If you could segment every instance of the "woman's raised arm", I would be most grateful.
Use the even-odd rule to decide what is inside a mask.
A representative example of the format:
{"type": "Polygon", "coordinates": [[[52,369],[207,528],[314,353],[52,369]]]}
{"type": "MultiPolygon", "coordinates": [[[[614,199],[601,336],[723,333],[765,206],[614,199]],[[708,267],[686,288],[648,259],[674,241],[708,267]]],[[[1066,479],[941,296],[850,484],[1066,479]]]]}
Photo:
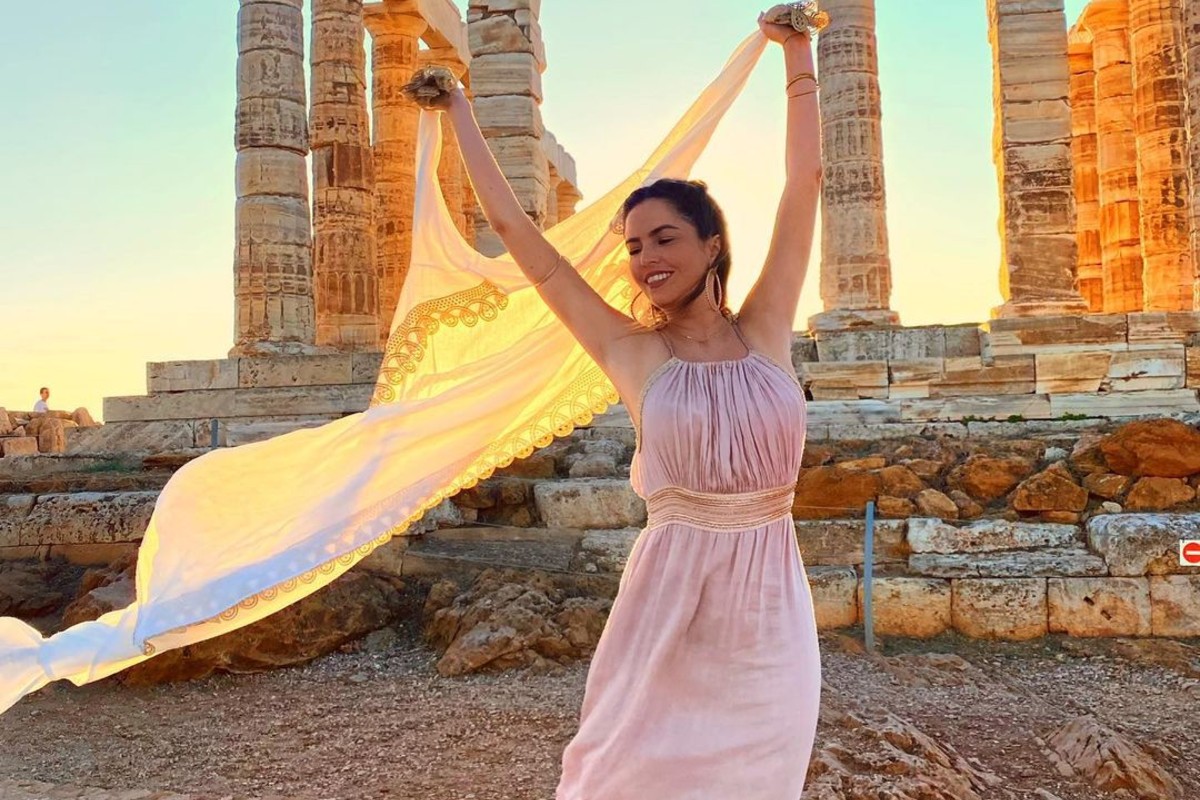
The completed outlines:
{"type": "Polygon", "coordinates": [[[555,249],[525,212],[500,169],[476,121],[471,104],[460,88],[456,88],[441,107],[448,113],[470,179],[484,215],[522,271],[536,286],[549,307],[564,323],[589,354],[603,367],[610,361],[610,345],[631,331],[631,319],[610,306],[555,249]]]}
{"type": "Polygon", "coordinates": [[[820,121],[814,60],[810,35],[787,26],[766,23],[760,16],[760,26],[766,36],[783,45],[786,68],[785,90],[787,106],[785,157],[785,184],[777,212],[773,236],[763,270],[743,305],[744,322],[769,341],[778,340],[780,352],[789,352],[793,324],[812,248],[821,183],[820,121]]]}

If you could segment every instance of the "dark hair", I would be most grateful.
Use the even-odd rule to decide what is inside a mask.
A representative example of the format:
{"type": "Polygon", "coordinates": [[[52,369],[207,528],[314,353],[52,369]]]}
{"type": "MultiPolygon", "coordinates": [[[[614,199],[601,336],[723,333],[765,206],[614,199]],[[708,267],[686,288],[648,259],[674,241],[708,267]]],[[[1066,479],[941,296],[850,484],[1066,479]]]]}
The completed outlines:
{"type": "MultiPolygon", "coordinates": [[[[660,199],[669,202],[679,215],[688,220],[696,229],[701,239],[706,240],[715,235],[720,235],[720,249],[713,265],[722,291],[723,305],[731,266],[731,252],[726,222],[723,212],[708,191],[707,185],[701,181],[690,181],[664,178],[635,190],[624,202],[620,218],[622,226],[629,213],[637,206],[647,200],[660,199]]],[[[687,301],[690,302],[701,294],[705,285],[702,281],[687,301]]]]}
{"type": "Polygon", "coordinates": [[[39,390],[39,394],[42,392],[47,392],[49,391],[48,387],[41,387],[39,390]]]}

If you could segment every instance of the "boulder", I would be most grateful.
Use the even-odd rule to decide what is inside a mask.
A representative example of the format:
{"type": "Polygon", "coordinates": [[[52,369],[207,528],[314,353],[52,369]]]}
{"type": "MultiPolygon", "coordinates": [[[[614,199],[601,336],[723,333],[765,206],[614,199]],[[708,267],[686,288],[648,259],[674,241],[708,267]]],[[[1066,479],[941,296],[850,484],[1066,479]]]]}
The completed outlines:
{"type": "Polygon", "coordinates": [[[1178,420],[1163,418],[1129,422],[1099,444],[1109,471],[1125,475],[1176,478],[1183,478],[1200,472],[1200,431],[1178,420]]]}
{"type": "Polygon", "coordinates": [[[946,483],[950,488],[961,490],[975,500],[987,504],[1005,495],[1019,483],[1033,473],[1036,462],[1029,458],[1017,456],[1001,457],[994,457],[983,455],[976,455],[968,458],[960,465],[951,470],[946,483]]]}
{"type": "Polygon", "coordinates": [[[911,499],[892,497],[891,496],[880,496],[876,504],[878,515],[882,518],[905,519],[916,514],[917,507],[911,499]]]}
{"type": "Polygon", "coordinates": [[[1182,798],[1181,787],[1174,777],[1155,761],[1148,751],[1119,733],[1099,723],[1094,717],[1086,716],[1071,720],[1050,735],[1047,742],[1052,760],[1067,776],[1078,774],[1100,790],[1111,793],[1119,792],[1126,797],[1174,800],[1182,798]]]}
{"type": "Polygon", "coordinates": [[[801,471],[797,484],[793,507],[793,516],[803,519],[822,519],[857,516],[865,512],[866,503],[877,499],[881,488],[881,479],[877,473],[849,470],[839,467],[822,466],[801,471]]]}
{"type": "Polygon", "coordinates": [[[46,417],[38,429],[38,449],[40,453],[62,453],[66,451],[66,436],[63,421],[55,417],[46,417]]]}
{"type": "Polygon", "coordinates": [[[1117,501],[1121,499],[1131,482],[1131,477],[1109,473],[1092,473],[1085,476],[1083,480],[1083,487],[1093,495],[1109,500],[1117,501]]]}
{"type": "Polygon", "coordinates": [[[1105,558],[1112,576],[1135,576],[1190,572],[1195,572],[1198,568],[1178,565],[1179,539],[1195,538],[1200,528],[1200,514],[1106,514],[1093,517],[1087,524],[1087,534],[1090,547],[1105,558]]]}
{"type": "Polygon", "coordinates": [[[1196,491],[1186,482],[1177,478],[1143,477],[1136,482],[1130,490],[1125,500],[1126,509],[1132,512],[1165,510],[1192,501],[1196,495],[1196,491]]]}
{"type": "MultiPolygon", "coordinates": [[[[959,506],[949,497],[936,489],[925,489],[916,496],[916,504],[917,508],[923,516],[944,519],[958,519],[960,515],[959,506]]],[[[983,513],[981,508],[978,513],[983,513]]]]}
{"type": "Polygon", "coordinates": [[[38,438],[31,436],[22,436],[20,437],[0,439],[0,455],[4,457],[29,456],[38,454],[38,438]]]}
{"type": "Polygon", "coordinates": [[[1089,496],[1087,490],[1078,485],[1069,471],[1061,462],[1056,462],[1041,472],[1034,475],[1022,482],[1013,493],[1011,500],[1012,507],[1020,511],[1055,511],[1078,512],[1086,509],[1089,496]]]}
{"type": "Polygon", "coordinates": [[[32,619],[53,613],[66,602],[67,596],[57,586],[55,565],[38,562],[0,562],[0,616],[13,616],[24,619],[32,619]]]}
{"type": "Polygon", "coordinates": [[[915,473],[905,466],[897,465],[883,468],[879,472],[882,483],[881,492],[886,495],[898,498],[914,498],[928,487],[915,473]]]}
{"type": "Polygon", "coordinates": [[[15,427],[8,413],[4,408],[0,407],[0,436],[6,436],[12,433],[15,427]]]}
{"type": "Polygon", "coordinates": [[[96,427],[97,424],[85,407],[79,407],[72,413],[71,418],[74,423],[79,427],[96,427]]]}

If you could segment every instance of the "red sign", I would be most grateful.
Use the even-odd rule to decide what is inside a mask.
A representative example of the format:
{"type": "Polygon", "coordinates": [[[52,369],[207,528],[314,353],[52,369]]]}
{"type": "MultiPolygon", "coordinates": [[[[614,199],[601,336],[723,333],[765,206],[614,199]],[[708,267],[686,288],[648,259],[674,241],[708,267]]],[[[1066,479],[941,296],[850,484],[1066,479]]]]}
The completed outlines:
{"type": "Polygon", "coordinates": [[[1200,566],[1200,540],[1180,540],[1179,547],[1179,564],[1187,566],[1200,566]]]}

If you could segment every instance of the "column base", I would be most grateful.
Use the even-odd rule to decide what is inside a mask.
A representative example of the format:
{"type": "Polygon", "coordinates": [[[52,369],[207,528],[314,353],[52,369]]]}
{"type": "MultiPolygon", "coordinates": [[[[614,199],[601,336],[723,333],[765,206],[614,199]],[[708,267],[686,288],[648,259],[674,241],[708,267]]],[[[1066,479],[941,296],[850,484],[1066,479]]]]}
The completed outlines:
{"type": "Polygon", "coordinates": [[[1011,301],[992,309],[991,315],[993,319],[1004,319],[1038,317],[1071,316],[1084,315],[1090,313],[1087,303],[1081,299],[1051,300],[1017,302],[1011,301]]]}
{"type": "Polygon", "coordinates": [[[827,331],[837,331],[862,328],[899,326],[900,322],[898,313],[889,309],[837,309],[819,313],[809,318],[808,323],[809,330],[814,332],[827,331]]]}

